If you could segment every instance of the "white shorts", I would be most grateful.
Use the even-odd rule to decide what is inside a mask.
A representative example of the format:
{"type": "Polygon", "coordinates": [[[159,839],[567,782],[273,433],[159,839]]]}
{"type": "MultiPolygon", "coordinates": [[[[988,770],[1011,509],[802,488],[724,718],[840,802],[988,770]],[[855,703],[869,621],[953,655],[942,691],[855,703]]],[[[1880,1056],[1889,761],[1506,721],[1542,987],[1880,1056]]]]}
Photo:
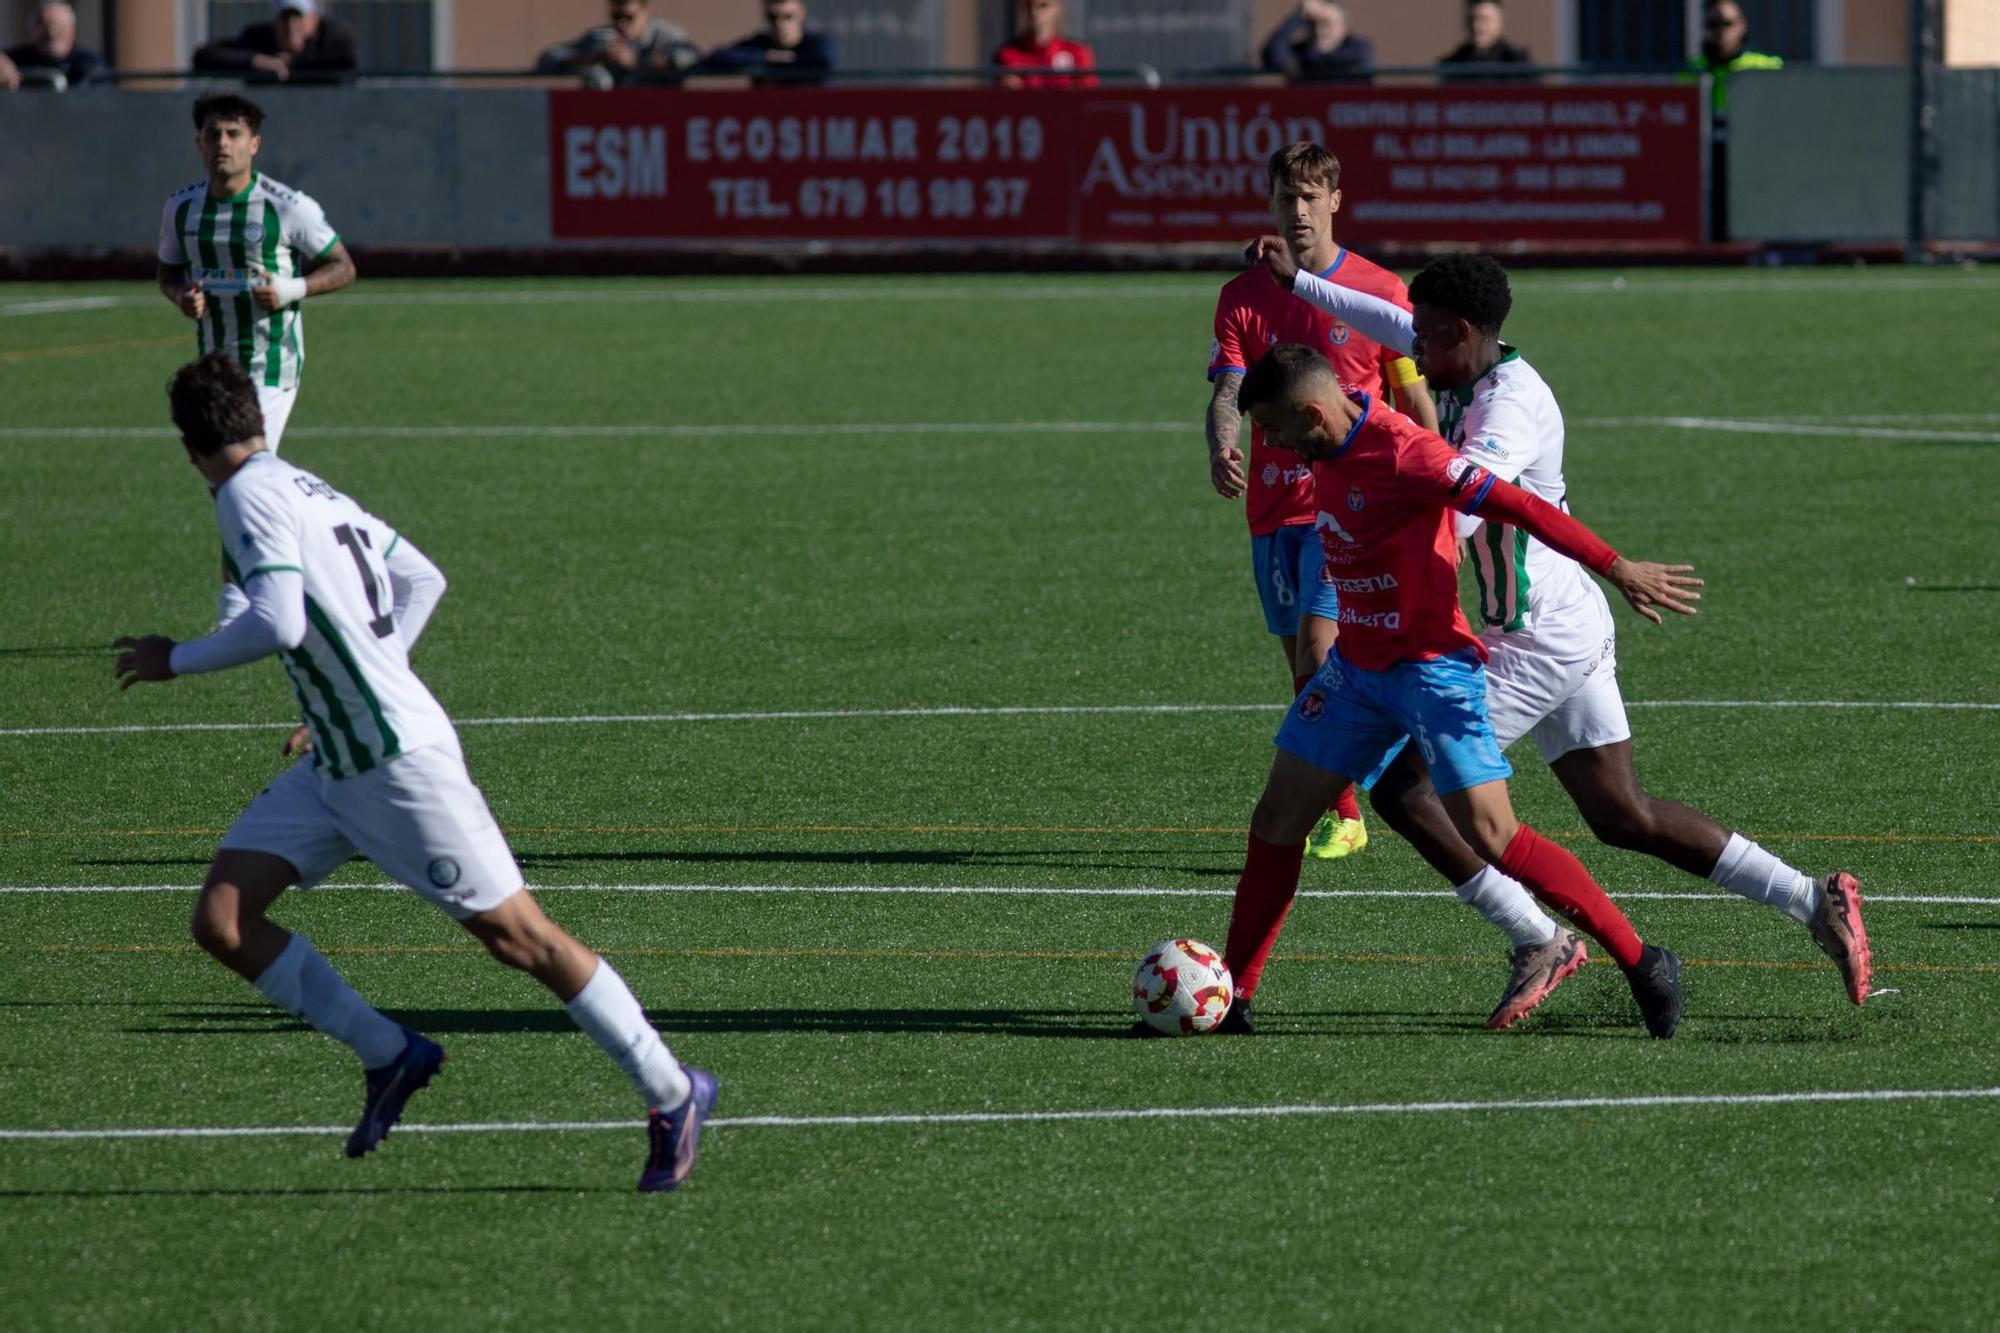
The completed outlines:
{"type": "Polygon", "coordinates": [[[257,391],[264,424],[264,437],[268,449],[274,454],[278,453],[283,433],[297,399],[298,388],[281,388],[258,386],[257,391]]]}
{"type": "Polygon", "coordinates": [[[1602,614],[1602,638],[1595,651],[1581,657],[1559,658],[1536,650],[1531,633],[1483,635],[1487,651],[1488,715],[1502,750],[1531,734],[1544,761],[1549,763],[1574,750],[1599,747],[1631,739],[1631,732],[1616,677],[1615,632],[1606,606],[1602,614]]]}
{"type": "Polygon", "coordinates": [[[309,890],[332,874],[358,851],[385,872],[459,920],[489,911],[523,888],[523,875],[455,745],[430,745],[405,753],[371,770],[343,779],[323,778],[306,755],[255,798],[224,835],[221,848],[267,853],[287,860],[300,874],[298,887],[309,890]]]}

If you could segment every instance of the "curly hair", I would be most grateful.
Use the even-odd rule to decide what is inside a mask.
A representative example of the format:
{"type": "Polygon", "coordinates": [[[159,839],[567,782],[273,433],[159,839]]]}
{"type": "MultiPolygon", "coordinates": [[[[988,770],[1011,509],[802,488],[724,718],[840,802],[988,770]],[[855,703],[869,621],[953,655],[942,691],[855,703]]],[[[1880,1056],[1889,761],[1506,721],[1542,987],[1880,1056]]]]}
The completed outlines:
{"type": "Polygon", "coordinates": [[[1459,317],[1486,334],[1497,336],[1511,308],[1511,293],[1507,272],[1497,261],[1483,254],[1452,254],[1432,262],[1413,279],[1408,289],[1411,302],[1434,306],[1459,317]]]}
{"type": "Polygon", "coordinates": [[[256,388],[241,366],[222,351],[214,351],[180,368],[168,384],[172,418],[186,445],[199,455],[211,455],[228,446],[263,436],[264,424],[256,388]]]}
{"type": "Polygon", "coordinates": [[[192,114],[194,126],[199,132],[211,116],[225,121],[242,120],[254,135],[260,131],[264,113],[260,106],[240,94],[233,92],[210,92],[202,95],[193,103],[192,114]]]}

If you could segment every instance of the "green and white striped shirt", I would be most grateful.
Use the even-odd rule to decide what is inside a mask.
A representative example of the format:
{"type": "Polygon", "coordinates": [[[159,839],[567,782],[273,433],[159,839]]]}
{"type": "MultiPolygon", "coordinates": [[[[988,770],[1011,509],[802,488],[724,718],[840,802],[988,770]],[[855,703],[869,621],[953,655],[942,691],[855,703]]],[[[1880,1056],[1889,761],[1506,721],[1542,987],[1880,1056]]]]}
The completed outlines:
{"type": "Polygon", "coordinates": [[[325,257],[340,240],[318,203],[308,196],[253,171],[249,186],[235,197],[214,198],[205,180],[180,190],[165,201],[157,259],[164,265],[189,269],[189,278],[202,280],[207,296],[207,314],[197,322],[199,351],[222,350],[242,364],[261,388],[297,389],[305,354],[300,304],[296,303],[271,312],[258,308],[250,294],[256,268],[276,277],[303,277],[306,263],[325,257]]]}
{"type": "MultiPolygon", "coordinates": [[[[1537,650],[1559,658],[1582,655],[1601,647],[1601,621],[1587,612],[1602,595],[1583,568],[1512,526],[1458,517],[1458,535],[1467,541],[1476,588],[1480,628],[1487,633],[1532,633],[1537,650]]],[[[1567,512],[1567,488],[1563,473],[1565,437],[1562,415],[1550,387],[1516,349],[1503,345],[1504,357],[1471,385],[1439,396],[1439,432],[1468,459],[1567,512]]]]}

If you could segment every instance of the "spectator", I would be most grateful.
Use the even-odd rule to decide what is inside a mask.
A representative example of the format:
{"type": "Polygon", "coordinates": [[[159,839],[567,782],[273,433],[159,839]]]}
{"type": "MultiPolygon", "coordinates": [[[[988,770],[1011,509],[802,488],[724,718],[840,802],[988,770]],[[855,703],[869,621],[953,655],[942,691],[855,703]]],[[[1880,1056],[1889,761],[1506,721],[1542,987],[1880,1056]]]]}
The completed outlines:
{"type": "Polygon", "coordinates": [[[652,14],[648,0],[611,0],[607,25],[593,28],[573,43],[559,44],[543,52],[535,66],[539,73],[579,73],[586,86],[602,88],[652,82],[677,82],[682,74],[700,60],[700,51],[684,29],[652,14]]]}
{"type": "Polygon", "coordinates": [[[1748,24],[1739,0],[1708,0],[1704,8],[1702,53],[1690,62],[1691,70],[1711,76],[1710,240],[1728,240],[1728,139],[1730,84],[1736,72],[1777,70],[1783,67],[1783,59],[1747,48],[1748,24]]]}
{"type": "Polygon", "coordinates": [[[58,92],[103,78],[103,64],[98,54],[76,45],[77,20],[73,7],[66,3],[43,3],[36,6],[30,23],[31,40],[0,53],[0,90],[13,91],[27,84],[54,87],[58,92]]]}
{"type": "Polygon", "coordinates": [[[1262,50],[1262,65],[1265,70],[1283,74],[1296,82],[1365,77],[1371,73],[1375,64],[1372,43],[1366,38],[1350,33],[1344,6],[1331,0],[1303,0],[1296,11],[1270,37],[1262,50]]]}
{"type": "MultiPolygon", "coordinates": [[[[1465,7],[1464,17],[1466,41],[1438,61],[1441,66],[1464,64],[1482,65],[1533,64],[1530,51],[1506,40],[1504,32],[1504,13],[1502,0],[1469,0],[1465,7]]],[[[1461,74],[1441,76],[1461,82],[1470,77],[1461,74]]]]}
{"type": "MultiPolygon", "coordinates": [[[[1091,45],[1062,36],[1060,31],[1064,10],[1061,0],[1020,0],[1016,36],[995,51],[991,62],[1004,68],[1042,70],[1094,70],[1097,66],[1091,45]]],[[[1096,87],[1099,81],[1094,74],[1077,75],[1024,74],[1003,76],[1000,83],[1009,88],[1049,88],[1096,87]]]]}
{"type": "Polygon", "coordinates": [[[704,65],[718,71],[752,71],[752,83],[818,83],[836,62],[836,44],[833,36],[806,29],[806,6],[803,0],[764,0],[765,29],[709,54],[704,65]]]}
{"type": "Polygon", "coordinates": [[[278,0],[272,22],[246,26],[232,41],[213,42],[196,51],[193,63],[197,70],[236,71],[257,82],[334,82],[356,70],[358,65],[353,37],[345,27],[322,14],[320,0],[278,0]]]}

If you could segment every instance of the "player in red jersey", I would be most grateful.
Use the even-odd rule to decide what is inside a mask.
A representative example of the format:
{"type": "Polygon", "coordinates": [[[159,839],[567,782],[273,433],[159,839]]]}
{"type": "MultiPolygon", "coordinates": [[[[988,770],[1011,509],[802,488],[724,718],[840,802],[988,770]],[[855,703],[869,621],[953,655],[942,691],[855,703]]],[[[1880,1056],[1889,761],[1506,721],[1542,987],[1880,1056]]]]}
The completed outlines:
{"type": "MultiPolygon", "coordinates": [[[[993,63],[1007,69],[1091,71],[1097,66],[1094,51],[1088,44],[1060,35],[1063,6],[1060,0],[1020,0],[1017,35],[994,52],[993,63]]],[[[1093,74],[1068,75],[1039,73],[1005,76],[1001,81],[1007,88],[1056,89],[1097,87],[1099,79],[1093,74]]]]}
{"type": "MultiPolygon", "coordinates": [[[[1289,451],[1269,444],[1253,422],[1248,470],[1239,443],[1242,416],[1237,397],[1245,373],[1272,345],[1293,343],[1311,346],[1326,356],[1341,381],[1392,399],[1427,429],[1437,428],[1437,413],[1413,362],[1274,287],[1258,267],[1225,284],[1218,301],[1208,375],[1213,387],[1206,428],[1213,486],[1227,499],[1246,495],[1254,574],[1269,631],[1279,639],[1297,694],[1325,658],[1336,634],[1337,600],[1320,579],[1320,545],[1312,530],[1315,513],[1311,470],[1289,451]]],[[[1332,219],[1341,204],[1338,158],[1319,144],[1299,142],[1277,151],[1266,164],[1273,216],[1299,268],[1409,309],[1407,290],[1396,276],[1340,246],[1332,234],[1332,219]]],[[[1339,792],[1331,811],[1318,821],[1308,841],[1308,855],[1334,860],[1365,847],[1367,835],[1352,788],[1339,792]]]]}
{"type": "Polygon", "coordinates": [[[1305,838],[1331,793],[1357,779],[1367,786],[1380,777],[1408,740],[1415,740],[1432,774],[1433,786],[1458,832],[1485,862],[1516,879],[1598,938],[1621,963],[1651,1035],[1671,1037],[1683,1011],[1676,956],[1641,942],[1575,857],[1516,820],[1505,780],[1512,775],[1488,720],[1483,646],[1460,609],[1453,510],[1511,524],[1612,583],[1638,612],[1657,622],[1655,606],[1691,615],[1701,582],[1688,567],[1629,561],[1565,512],[1462,457],[1442,438],[1381,407],[1368,393],[1345,388],[1315,348],[1281,344],[1263,357],[1247,376],[1239,399],[1275,445],[1292,451],[1313,469],[1327,576],[1339,593],[1340,637],[1277,733],[1278,754],[1252,820],[1246,863],[1237,889],[1224,952],[1238,996],[1221,1030],[1251,1031],[1248,1005],[1297,888],[1305,838]]]}

